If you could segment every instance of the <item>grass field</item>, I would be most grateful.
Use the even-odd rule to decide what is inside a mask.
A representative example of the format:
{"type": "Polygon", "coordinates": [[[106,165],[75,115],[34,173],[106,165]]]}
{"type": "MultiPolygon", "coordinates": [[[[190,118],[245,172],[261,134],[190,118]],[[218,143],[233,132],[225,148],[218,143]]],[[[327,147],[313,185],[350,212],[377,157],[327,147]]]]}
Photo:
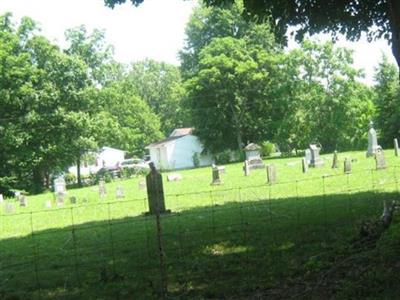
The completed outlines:
{"type": "MultiPolygon", "coordinates": [[[[391,261],[396,255],[399,248],[394,242],[399,230],[396,222],[374,247],[354,247],[361,221],[379,217],[382,211],[382,200],[394,200],[398,198],[399,189],[397,179],[400,175],[400,159],[395,157],[392,150],[385,151],[388,169],[376,171],[374,159],[365,159],[365,152],[351,152],[339,154],[339,169],[330,169],[332,155],[324,155],[326,167],[302,174],[300,158],[271,159],[265,162],[275,164],[277,168],[278,184],[266,185],[266,170],[255,170],[247,178],[243,175],[242,164],[226,165],[226,174],[222,175],[223,185],[211,186],[211,168],[181,171],[184,180],[177,182],[164,182],[166,205],[173,213],[161,217],[166,280],[169,298],[221,299],[225,298],[246,299],[250,296],[274,298],[367,298],[375,293],[389,297],[396,295],[399,288],[393,288],[396,278],[390,275],[400,267],[391,261]],[[343,174],[343,160],[345,156],[354,158],[352,174],[343,174]]],[[[160,297],[161,277],[155,218],[142,215],[148,210],[145,191],[139,190],[138,184],[142,177],[107,184],[107,198],[100,200],[97,187],[90,187],[68,191],[68,196],[77,196],[78,204],[46,209],[44,205],[47,200],[55,200],[51,193],[28,197],[28,207],[16,206],[16,212],[8,215],[2,207],[0,217],[1,232],[0,249],[0,299],[156,299],[160,297]],[[116,199],[115,190],[118,185],[123,185],[126,196],[123,200],[116,199]]]]}

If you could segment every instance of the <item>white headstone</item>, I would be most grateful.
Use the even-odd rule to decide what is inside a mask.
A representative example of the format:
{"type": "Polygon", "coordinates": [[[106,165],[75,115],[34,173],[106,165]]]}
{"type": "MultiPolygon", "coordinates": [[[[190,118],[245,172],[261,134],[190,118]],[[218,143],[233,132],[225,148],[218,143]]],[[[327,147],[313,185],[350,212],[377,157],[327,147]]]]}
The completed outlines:
{"type": "Polygon", "coordinates": [[[0,204],[4,202],[3,194],[0,194],[0,204]]]}
{"type": "Polygon", "coordinates": [[[116,198],[123,198],[125,197],[124,190],[122,186],[117,186],[116,191],[116,198]]]}
{"type": "Polygon", "coordinates": [[[370,125],[370,128],[368,132],[368,149],[366,155],[368,157],[374,156],[377,150],[382,148],[378,145],[376,130],[373,127],[373,123],[371,120],[369,127],[370,125]]]}
{"type": "Polygon", "coordinates": [[[104,198],[106,195],[106,189],[105,182],[104,180],[100,180],[99,183],[99,194],[101,198],[104,198]]]}
{"type": "Polygon", "coordinates": [[[307,164],[310,164],[312,156],[311,155],[311,151],[310,149],[306,149],[305,152],[305,157],[307,164]]]}

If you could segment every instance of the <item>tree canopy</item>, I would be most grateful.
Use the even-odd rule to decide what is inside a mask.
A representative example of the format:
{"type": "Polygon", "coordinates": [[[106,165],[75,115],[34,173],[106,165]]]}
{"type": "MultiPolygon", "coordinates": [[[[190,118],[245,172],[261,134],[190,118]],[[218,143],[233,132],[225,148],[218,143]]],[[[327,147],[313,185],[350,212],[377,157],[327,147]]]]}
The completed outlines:
{"type": "MultiPolygon", "coordinates": [[[[362,33],[366,33],[369,39],[382,38],[388,40],[392,47],[393,54],[397,61],[398,66],[400,66],[400,2],[397,0],[364,0],[360,1],[354,0],[284,0],[242,0],[245,8],[244,15],[251,17],[256,17],[262,21],[269,21],[273,28],[277,38],[284,39],[289,25],[297,29],[296,37],[301,40],[307,32],[311,34],[322,32],[330,32],[335,35],[339,33],[344,34],[349,40],[356,40],[360,38],[362,33]]],[[[208,5],[222,7],[230,3],[236,2],[233,0],[202,0],[208,5]]],[[[126,0],[104,0],[106,5],[110,7],[126,2],[126,0]]],[[[130,0],[135,5],[141,4],[144,0],[130,0]]]]}

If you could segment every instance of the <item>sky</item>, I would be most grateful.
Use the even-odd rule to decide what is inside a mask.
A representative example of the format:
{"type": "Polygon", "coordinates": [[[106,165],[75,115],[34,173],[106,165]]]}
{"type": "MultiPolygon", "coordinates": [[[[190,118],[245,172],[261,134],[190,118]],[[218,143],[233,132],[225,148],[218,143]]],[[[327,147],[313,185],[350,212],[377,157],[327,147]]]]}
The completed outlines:
{"type": "MultiPolygon", "coordinates": [[[[65,46],[64,33],[66,29],[75,27],[84,24],[90,30],[96,28],[105,30],[107,42],[114,46],[116,60],[127,63],[149,58],[179,65],[178,52],[183,47],[185,36],[184,30],[191,13],[196,4],[196,0],[146,0],[139,7],[135,7],[129,3],[117,6],[113,10],[105,6],[103,0],[0,0],[0,14],[7,12],[12,12],[16,21],[24,16],[28,16],[38,22],[44,35],[61,46],[65,46]]],[[[365,69],[366,78],[364,82],[372,85],[373,72],[383,53],[389,57],[390,61],[395,62],[387,42],[383,40],[371,43],[367,42],[365,38],[355,43],[349,42],[342,38],[338,42],[338,46],[344,46],[354,50],[355,67],[365,69]]],[[[288,44],[290,48],[296,47],[296,43],[292,42],[288,44]]],[[[320,36],[319,40],[326,40],[327,36],[320,36]]]]}

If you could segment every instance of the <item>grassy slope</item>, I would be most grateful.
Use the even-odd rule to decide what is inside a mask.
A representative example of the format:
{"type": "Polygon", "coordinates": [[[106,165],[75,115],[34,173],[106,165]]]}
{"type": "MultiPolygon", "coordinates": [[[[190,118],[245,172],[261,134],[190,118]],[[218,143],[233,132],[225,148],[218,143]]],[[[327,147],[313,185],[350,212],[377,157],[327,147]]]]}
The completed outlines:
{"type": "MultiPolygon", "coordinates": [[[[211,176],[210,167],[179,172],[185,177],[181,182],[165,182],[166,204],[174,213],[162,218],[169,291],[173,297],[223,298],[258,293],[269,297],[321,295],[325,294],[365,298],[365,290],[371,295],[380,291],[376,282],[383,280],[386,287],[393,287],[386,271],[397,266],[393,261],[397,248],[387,236],[398,234],[396,223],[379,243],[377,248],[353,249],[351,241],[357,236],[359,222],[364,219],[379,216],[383,199],[394,199],[398,195],[397,177],[400,173],[393,167],[383,171],[368,171],[374,167],[373,159],[365,159],[362,151],[343,154],[359,160],[353,164],[353,175],[342,176],[342,168],[330,170],[331,155],[327,155],[326,168],[312,170],[302,175],[300,159],[278,159],[266,161],[277,165],[279,184],[267,187],[265,171],[255,171],[248,177],[244,177],[240,164],[227,165],[222,186],[210,186],[211,176]],[[377,268],[384,270],[379,273],[373,271],[377,268]],[[361,271],[353,265],[362,266],[361,271]]],[[[74,207],[68,204],[63,208],[44,209],[44,202],[53,197],[49,193],[29,198],[29,207],[16,209],[19,215],[0,215],[1,228],[0,255],[1,260],[0,279],[0,298],[15,297],[23,299],[94,299],[100,296],[107,299],[157,298],[156,292],[161,285],[156,244],[154,218],[140,216],[147,208],[146,193],[138,189],[139,178],[107,184],[108,195],[105,200],[99,200],[97,190],[92,187],[69,191],[69,195],[78,197],[78,205],[74,207]],[[122,202],[114,198],[116,185],[123,185],[127,196],[122,202]],[[80,202],[84,196],[89,203],[80,202]]],[[[390,150],[386,154],[389,167],[399,164],[390,150]]]]}

